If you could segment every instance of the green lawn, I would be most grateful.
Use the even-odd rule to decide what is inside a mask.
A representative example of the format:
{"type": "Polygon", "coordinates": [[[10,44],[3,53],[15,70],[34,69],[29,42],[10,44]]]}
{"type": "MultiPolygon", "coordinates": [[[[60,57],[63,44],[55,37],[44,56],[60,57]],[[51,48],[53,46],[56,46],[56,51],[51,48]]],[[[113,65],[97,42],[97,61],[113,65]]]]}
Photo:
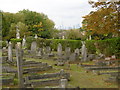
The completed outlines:
{"type": "MultiPolygon", "coordinates": [[[[34,59],[29,58],[29,59],[26,60],[33,61],[44,62],[48,63],[48,64],[53,66],[54,69],[52,70],[47,71],[47,72],[45,70],[45,73],[49,73],[59,72],[61,68],[62,69],[63,69],[67,72],[69,72],[71,77],[70,78],[69,84],[68,87],[76,87],[78,86],[82,88],[117,88],[118,86],[114,84],[104,82],[105,78],[106,80],[109,75],[95,75],[95,74],[91,72],[87,73],[85,72],[84,68],[79,67],[75,64],[71,64],[70,66],[71,70],[69,70],[67,69],[67,65],[63,66],[55,66],[53,65],[57,62],[56,61],[50,60],[34,59]]],[[[93,64],[93,62],[89,62],[86,64],[93,64]]]]}

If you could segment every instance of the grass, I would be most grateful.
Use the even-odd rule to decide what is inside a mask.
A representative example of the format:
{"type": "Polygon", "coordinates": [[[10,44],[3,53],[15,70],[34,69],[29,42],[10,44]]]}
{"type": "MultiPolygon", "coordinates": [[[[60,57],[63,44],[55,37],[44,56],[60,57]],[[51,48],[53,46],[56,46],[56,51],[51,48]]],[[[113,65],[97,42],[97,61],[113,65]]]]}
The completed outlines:
{"type": "MultiPolygon", "coordinates": [[[[117,88],[118,86],[113,84],[104,82],[104,80],[108,78],[110,76],[108,75],[95,75],[95,74],[91,72],[87,73],[85,72],[84,68],[80,67],[75,64],[71,64],[70,66],[71,70],[69,70],[67,69],[67,65],[63,66],[55,66],[53,65],[57,62],[56,61],[50,60],[34,59],[27,59],[31,61],[31,60],[34,61],[42,62],[49,63],[47,64],[54,66],[52,67],[56,69],[54,70],[55,69],[46,72],[46,73],[51,72],[49,73],[54,73],[60,71],[60,69],[64,69],[65,71],[70,73],[71,77],[70,76],[70,81],[68,87],[76,87],[78,86],[82,88],[117,88]]],[[[93,62],[91,61],[89,62],[84,62],[84,64],[93,64],[93,62]]]]}
{"type": "MultiPolygon", "coordinates": [[[[114,84],[104,82],[104,80],[108,78],[110,76],[108,75],[95,75],[95,74],[91,72],[87,73],[85,72],[84,68],[81,67],[76,65],[77,64],[71,64],[70,66],[70,70],[66,68],[68,68],[66,64],[63,66],[57,66],[53,65],[57,62],[56,61],[50,60],[36,59],[30,58],[26,58],[27,61],[34,61],[38,62],[49,63],[47,64],[53,66],[53,69],[46,71],[45,71],[34,73],[25,74],[24,76],[29,75],[40,75],[46,73],[56,73],[60,71],[62,69],[66,70],[65,71],[65,72],[69,72],[70,74],[70,81],[68,83],[68,87],[71,88],[77,87],[79,86],[81,88],[117,88],[118,86],[114,84]]],[[[17,87],[17,78],[15,78],[14,81],[15,85],[13,86],[10,87],[17,87]]],[[[93,62],[89,61],[91,62],[84,62],[84,64],[93,64],[93,62]]]]}

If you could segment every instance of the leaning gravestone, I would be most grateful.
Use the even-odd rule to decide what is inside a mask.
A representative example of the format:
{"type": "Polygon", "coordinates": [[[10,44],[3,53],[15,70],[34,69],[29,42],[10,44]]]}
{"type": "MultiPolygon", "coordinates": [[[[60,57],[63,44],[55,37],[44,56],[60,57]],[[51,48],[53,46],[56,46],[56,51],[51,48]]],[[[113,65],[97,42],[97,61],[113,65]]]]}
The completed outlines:
{"type": "Polygon", "coordinates": [[[62,55],[62,46],[59,42],[57,50],[58,56],[59,57],[63,56],[62,55]]]}
{"type": "Polygon", "coordinates": [[[34,40],[31,45],[31,52],[32,54],[36,54],[37,44],[34,40]]]}
{"type": "Polygon", "coordinates": [[[12,57],[12,44],[13,43],[9,42],[8,49],[8,60],[12,62],[13,58],[12,57]]]}

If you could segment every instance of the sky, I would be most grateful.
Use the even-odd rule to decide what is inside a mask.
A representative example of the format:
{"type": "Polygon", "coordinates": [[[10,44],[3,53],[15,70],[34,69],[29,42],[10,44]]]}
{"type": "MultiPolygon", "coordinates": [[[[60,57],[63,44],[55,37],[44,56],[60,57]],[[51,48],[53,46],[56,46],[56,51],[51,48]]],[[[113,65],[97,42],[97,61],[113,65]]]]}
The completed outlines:
{"type": "Polygon", "coordinates": [[[70,29],[71,27],[74,28],[78,28],[82,26],[81,21],[82,23],[83,18],[81,17],[84,16],[88,14],[90,14],[88,13],[94,9],[88,4],[88,0],[1,0],[0,3],[0,10],[5,11],[3,12],[8,12],[15,13],[19,11],[24,9],[28,9],[32,11],[37,11],[35,12],[43,13],[47,15],[49,19],[53,20],[55,24],[55,27],[59,29],[70,29]]]}

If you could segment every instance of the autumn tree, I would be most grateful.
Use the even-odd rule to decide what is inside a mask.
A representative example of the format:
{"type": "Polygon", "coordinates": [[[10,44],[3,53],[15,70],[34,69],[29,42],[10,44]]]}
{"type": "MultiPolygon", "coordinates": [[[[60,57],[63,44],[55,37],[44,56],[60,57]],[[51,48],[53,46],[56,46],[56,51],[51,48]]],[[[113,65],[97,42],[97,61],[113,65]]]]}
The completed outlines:
{"type": "Polygon", "coordinates": [[[113,2],[115,3],[109,2],[88,2],[93,6],[91,7],[96,8],[96,11],[93,11],[91,12],[87,15],[82,18],[84,18],[83,23],[83,27],[88,31],[92,33],[90,34],[96,34],[94,33],[98,34],[102,34],[107,35],[111,33],[114,35],[117,35],[117,37],[120,33],[120,29],[118,27],[118,18],[119,10],[118,12],[119,6],[118,7],[119,3],[120,2],[113,2]]]}

